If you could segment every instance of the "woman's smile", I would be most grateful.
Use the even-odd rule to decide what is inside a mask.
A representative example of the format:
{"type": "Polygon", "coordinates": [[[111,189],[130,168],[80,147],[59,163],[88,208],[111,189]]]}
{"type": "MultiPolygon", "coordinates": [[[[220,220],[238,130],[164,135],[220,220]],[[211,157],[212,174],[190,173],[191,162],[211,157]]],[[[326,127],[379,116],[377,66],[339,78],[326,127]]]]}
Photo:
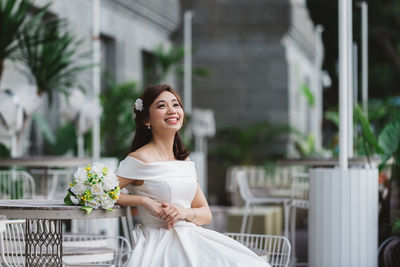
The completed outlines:
{"type": "Polygon", "coordinates": [[[174,125],[178,122],[179,118],[180,117],[174,116],[170,117],[169,117],[165,120],[168,124],[172,124],[174,125]]]}

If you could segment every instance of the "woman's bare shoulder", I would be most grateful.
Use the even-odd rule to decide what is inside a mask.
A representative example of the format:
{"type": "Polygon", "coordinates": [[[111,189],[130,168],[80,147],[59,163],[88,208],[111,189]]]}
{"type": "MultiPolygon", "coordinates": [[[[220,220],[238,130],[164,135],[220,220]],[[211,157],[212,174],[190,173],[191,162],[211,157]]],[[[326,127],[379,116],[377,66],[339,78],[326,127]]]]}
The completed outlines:
{"type": "Polygon", "coordinates": [[[144,145],[144,146],[140,148],[133,152],[129,153],[129,155],[127,156],[133,157],[143,162],[147,163],[151,162],[151,152],[148,146],[146,145],[144,145]]]}

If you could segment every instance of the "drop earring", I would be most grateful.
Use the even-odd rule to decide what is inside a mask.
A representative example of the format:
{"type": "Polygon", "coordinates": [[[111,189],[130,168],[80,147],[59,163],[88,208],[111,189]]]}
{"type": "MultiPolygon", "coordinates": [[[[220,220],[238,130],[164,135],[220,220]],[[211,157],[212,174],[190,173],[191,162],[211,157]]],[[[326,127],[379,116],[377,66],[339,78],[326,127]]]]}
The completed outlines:
{"type": "Polygon", "coordinates": [[[147,125],[147,129],[150,130],[151,128],[151,126],[149,125],[147,125]]]}

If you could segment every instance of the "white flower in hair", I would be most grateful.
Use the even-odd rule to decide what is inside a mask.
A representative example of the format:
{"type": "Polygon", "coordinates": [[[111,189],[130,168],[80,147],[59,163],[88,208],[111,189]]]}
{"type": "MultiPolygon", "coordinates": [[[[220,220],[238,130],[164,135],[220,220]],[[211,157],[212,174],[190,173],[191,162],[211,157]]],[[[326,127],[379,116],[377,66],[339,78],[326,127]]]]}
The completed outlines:
{"type": "Polygon", "coordinates": [[[139,98],[135,101],[134,106],[135,104],[135,109],[139,111],[142,111],[143,109],[143,102],[141,98],[139,98]]]}

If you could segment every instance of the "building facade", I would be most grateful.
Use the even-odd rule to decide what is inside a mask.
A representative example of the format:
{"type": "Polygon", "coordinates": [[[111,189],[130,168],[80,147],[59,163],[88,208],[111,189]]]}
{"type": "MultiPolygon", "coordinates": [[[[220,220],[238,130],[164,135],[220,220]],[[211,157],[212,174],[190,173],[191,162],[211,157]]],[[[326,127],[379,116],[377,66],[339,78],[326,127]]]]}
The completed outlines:
{"type": "MultiPolygon", "coordinates": [[[[178,0],[100,0],[100,15],[101,71],[106,71],[114,77],[117,82],[123,82],[133,80],[138,82],[139,86],[146,86],[142,83],[144,75],[145,54],[152,51],[159,45],[169,47],[172,43],[170,36],[180,25],[180,4],[178,0]]],[[[52,0],[49,11],[50,15],[66,19],[69,31],[83,41],[79,52],[91,51],[93,47],[93,10],[94,0],[76,0],[64,1],[52,0]]],[[[19,88],[26,93],[29,81],[21,72],[21,66],[16,66],[14,62],[6,61],[0,90],[10,89],[15,91],[18,100],[18,92],[19,88]]],[[[43,142],[42,134],[37,133],[33,144],[30,135],[38,129],[32,128],[29,120],[22,131],[15,133],[17,137],[17,146],[14,156],[26,155],[31,150],[40,155],[43,142]],[[37,147],[32,150],[32,146],[37,147]]],[[[59,100],[58,95],[54,100],[53,105],[48,105],[46,97],[36,97],[34,93],[32,100],[37,103],[35,112],[43,114],[50,123],[51,127],[56,130],[60,123],[59,100]]],[[[83,71],[78,79],[89,95],[92,90],[92,71],[83,71]]],[[[12,144],[12,133],[0,125],[0,142],[11,148],[12,144]]],[[[33,3],[38,7],[50,2],[47,0],[38,0],[33,3]]],[[[174,83],[174,79],[170,78],[167,82],[174,83]]]]}

